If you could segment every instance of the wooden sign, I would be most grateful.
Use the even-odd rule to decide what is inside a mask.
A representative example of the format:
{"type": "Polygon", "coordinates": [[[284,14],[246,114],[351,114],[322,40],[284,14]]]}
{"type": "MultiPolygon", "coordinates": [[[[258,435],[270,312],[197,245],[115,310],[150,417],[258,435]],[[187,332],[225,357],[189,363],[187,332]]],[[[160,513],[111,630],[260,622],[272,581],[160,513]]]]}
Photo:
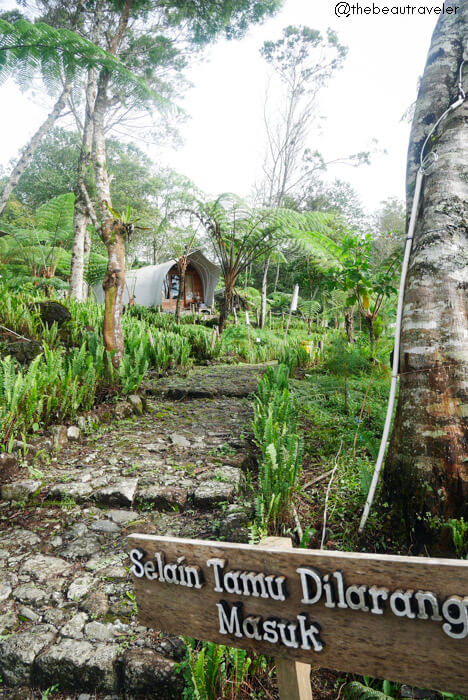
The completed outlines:
{"type": "Polygon", "coordinates": [[[313,666],[357,673],[427,688],[468,694],[468,561],[268,547],[134,534],[129,536],[131,561],[141,622],[157,629],[307,663],[313,666]]]}

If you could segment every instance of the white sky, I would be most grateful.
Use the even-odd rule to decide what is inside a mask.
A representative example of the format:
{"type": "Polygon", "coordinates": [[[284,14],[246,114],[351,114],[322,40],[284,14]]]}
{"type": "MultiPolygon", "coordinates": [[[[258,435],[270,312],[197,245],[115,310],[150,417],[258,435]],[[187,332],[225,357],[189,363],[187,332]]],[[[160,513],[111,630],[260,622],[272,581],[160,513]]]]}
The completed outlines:
{"type": "MultiPolygon", "coordinates": [[[[266,39],[278,39],[284,26],[300,23],[324,31],[328,27],[335,29],[341,42],[350,48],[344,67],[320,96],[320,114],[325,117],[319,142],[310,142],[311,148],[320,150],[327,160],[371,148],[373,138],[388,154],[375,156],[371,165],[354,168],[347,166],[332,167],[328,177],[346,179],[352,184],[367,207],[374,210],[381,201],[391,196],[404,197],[404,181],[409,125],[400,121],[404,112],[415,99],[418,79],[423,70],[432,33],[436,20],[434,16],[370,15],[336,18],[334,12],[335,0],[285,0],[283,10],[266,23],[251,30],[246,38],[237,42],[220,42],[208,50],[204,61],[195,65],[187,75],[194,86],[186,95],[182,105],[191,117],[181,128],[184,144],[177,151],[154,145],[145,148],[154,161],[169,165],[192,178],[199,187],[210,194],[232,191],[242,196],[247,196],[261,175],[264,147],[263,106],[268,70],[258,50],[266,39]]],[[[6,167],[45,117],[47,104],[37,96],[22,95],[16,86],[10,82],[1,87],[0,134],[0,163],[6,167]]],[[[442,0],[413,0],[417,7],[442,5],[442,0]]],[[[375,5],[404,6],[403,0],[374,0],[375,5]]],[[[12,0],[0,0],[0,8],[8,9],[15,5],[12,0]]],[[[363,7],[368,1],[359,0],[363,7]]]]}

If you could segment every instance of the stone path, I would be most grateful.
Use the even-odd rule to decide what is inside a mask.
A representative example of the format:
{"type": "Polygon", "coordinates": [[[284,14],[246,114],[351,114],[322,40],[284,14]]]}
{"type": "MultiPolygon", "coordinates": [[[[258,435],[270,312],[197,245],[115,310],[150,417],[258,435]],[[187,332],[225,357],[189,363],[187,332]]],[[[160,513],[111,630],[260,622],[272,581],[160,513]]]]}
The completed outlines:
{"type": "MultiPolygon", "coordinates": [[[[147,385],[147,412],[99,428],[84,435],[68,430],[70,441],[44,461],[44,453],[29,461],[26,477],[2,485],[0,507],[0,672],[2,679],[0,698],[42,697],[26,687],[48,688],[57,685],[62,698],[138,697],[181,698],[181,677],[175,670],[185,651],[180,639],[150,630],[139,624],[127,557],[126,537],[131,531],[246,542],[250,507],[245,474],[253,466],[250,427],[252,411],[248,394],[254,391],[263,366],[194,368],[187,376],[161,380],[147,385]]],[[[64,429],[55,432],[61,442],[66,442],[64,429]]],[[[141,407],[135,398],[132,409],[138,413],[141,407]]]]}

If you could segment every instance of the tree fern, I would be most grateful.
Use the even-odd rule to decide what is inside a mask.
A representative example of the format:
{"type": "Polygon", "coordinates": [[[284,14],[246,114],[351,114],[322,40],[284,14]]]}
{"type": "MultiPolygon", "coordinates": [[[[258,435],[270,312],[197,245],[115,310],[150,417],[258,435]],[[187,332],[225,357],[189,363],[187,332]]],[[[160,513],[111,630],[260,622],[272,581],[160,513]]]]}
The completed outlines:
{"type": "Polygon", "coordinates": [[[12,24],[4,20],[0,20],[0,84],[12,77],[23,86],[27,87],[34,76],[40,72],[49,91],[54,92],[62,88],[63,80],[72,81],[81,70],[96,67],[106,68],[113,76],[115,82],[125,84],[127,93],[129,89],[139,98],[156,100],[162,104],[167,102],[153,91],[144,81],[136,76],[117,58],[78,34],[66,29],[57,29],[43,22],[33,23],[20,19],[12,24]]]}

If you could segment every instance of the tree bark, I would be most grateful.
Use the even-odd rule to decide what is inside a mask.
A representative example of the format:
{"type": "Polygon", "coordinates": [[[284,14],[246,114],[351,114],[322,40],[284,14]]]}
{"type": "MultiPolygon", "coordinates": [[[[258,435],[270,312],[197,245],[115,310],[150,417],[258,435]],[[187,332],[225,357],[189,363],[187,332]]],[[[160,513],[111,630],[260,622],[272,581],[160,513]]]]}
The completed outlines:
{"type": "Polygon", "coordinates": [[[345,311],[345,325],[347,337],[349,343],[354,343],[354,314],[353,309],[349,309],[345,311]]]}
{"type": "Polygon", "coordinates": [[[107,88],[109,77],[105,71],[101,76],[97,96],[95,101],[93,151],[97,193],[101,221],[100,234],[108,253],[108,265],[103,284],[105,295],[104,340],[105,346],[108,351],[113,353],[112,362],[115,367],[119,366],[124,353],[124,341],[121,321],[123,310],[123,299],[125,288],[125,275],[126,269],[124,228],[121,223],[111,217],[108,207],[112,207],[109,181],[106,162],[106,151],[104,127],[104,119],[107,106],[107,88]]]}
{"type": "Polygon", "coordinates": [[[369,341],[371,353],[373,353],[374,349],[375,341],[375,332],[374,328],[373,317],[370,315],[366,315],[365,318],[365,322],[367,326],[369,335],[369,341]]]}
{"type": "Polygon", "coordinates": [[[181,302],[184,297],[185,285],[185,279],[187,264],[188,263],[187,256],[183,256],[177,260],[177,264],[179,275],[179,290],[177,298],[175,316],[176,321],[178,325],[180,324],[181,306],[181,302]]]}
{"type": "Polygon", "coordinates": [[[66,105],[71,88],[71,83],[66,83],[52,110],[46,119],[33,136],[28,144],[23,150],[18,162],[11,172],[0,196],[0,215],[2,214],[10,196],[24,172],[30,163],[38,147],[45,136],[50,130],[60,115],[66,105]]]}
{"type": "MultiPolygon", "coordinates": [[[[105,127],[105,116],[108,105],[108,88],[110,77],[108,70],[103,69],[100,74],[94,110],[93,152],[98,204],[100,216],[100,235],[107,249],[108,255],[108,264],[103,286],[105,294],[104,340],[105,348],[112,353],[112,363],[116,368],[120,365],[124,352],[124,339],[122,325],[123,301],[125,288],[126,270],[125,250],[127,227],[110,216],[109,210],[112,206],[106,156],[105,127]]],[[[109,52],[116,55],[127,28],[132,4],[132,0],[125,0],[116,32],[110,43],[109,52]]]]}
{"type": "MultiPolygon", "coordinates": [[[[77,172],[77,182],[75,196],[74,221],[74,232],[69,293],[71,297],[81,301],[85,301],[87,294],[87,287],[84,281],[84,274],[90,250],[90,239],[86,229],[90,221],[90,214],[88,210],[86,194],[84,190],[86,186],[85,180],[87,168],[91,161],[94,122],[93,122],[95,102],[97,93],[97,86],[98,72],[96,67],[89,68],[86,90],[86,101],[82,140],[77,172]]],[[[101,20],[101,4],[97,3],[95,14],[95,18],[91,40],[94,44],[98,44],[99,40],[101,20]]]]}
{"type": "Polygon", "coordinates": [[[270,258],[268,257],[265,262],[264,266],[262,282],[261,303],[261,312],[260,327],[264,328],[266,322],[267,300],[267,291],[268,277],[268,273],[270,262],[270,258]]]}
{"type": "Polygon", "coordinates": [[[228,316],[232,308],[234,290],[238,275],[229,274],[225,274],[225,284],[224,297],[221,306],[218,327],[220,336],[222,335],[228,316]]]}
{"type": "MultiPolygon", "coordinates": [[[[468,487],[468,358],[466,348],[468,325],[466,251],[468,247],[468,187],[466,160],[468,150],[467,101],[443,121],[426,151],[437,151],[438,159],[426,174],[405,290],[400,361],[401,373],[398,406],[385,469],[386,498],[391,500],[394,511],[415,534],[419,542],[429,541],[429,518],[468,517],[468,487]]],[[[420,87],[409,147],[407,175],[407,199],[410,206],[423,142],[435,122],[457,98],[458,70],[463,58],[464,47],[468,46],[468,2],[446,2],[446,7],[458,5],[457,13],[441,15],[433,36],[425,71],[420,87]]],[[[465,65],[463,82],[466,90],[468,69],[465,65]]]]}

